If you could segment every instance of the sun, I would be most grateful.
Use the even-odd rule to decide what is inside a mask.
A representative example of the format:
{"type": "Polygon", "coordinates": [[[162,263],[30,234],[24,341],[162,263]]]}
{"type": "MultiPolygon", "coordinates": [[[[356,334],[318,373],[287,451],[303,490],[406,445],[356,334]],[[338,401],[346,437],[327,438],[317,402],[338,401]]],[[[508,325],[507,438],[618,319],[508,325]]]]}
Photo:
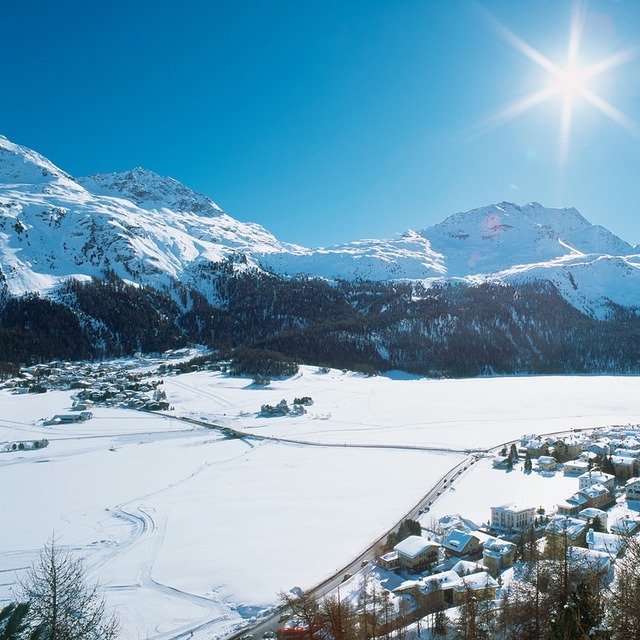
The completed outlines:
{"type": "Polygon", "coordinates": [[[555,89],[560,93],[564,95],[565,99],[572,99],[586,90],[585,79],[585,71],[580,67],[574,64],[562,70],[555,83],[555,89]]]}
{"type": "Polygon", "coordinates": [[[561,66],[554,63],[539,51],[508,29],[487,12],[487,18],[499,35],[514,48],[550,74],[549,84],[538,91],[512,103],[484,123],[484,128],[492,128],[507,121],[556,96],[560,96],[562,104],[560,117],[559,150],[559,160],[561,164],[566,163],[568,157],[570,133],[575,102],[582,99],[635,135],[640,137],[640,128],[634,121],[589,88],[589,80],[601,74],[627,62],[638,56],[640,48],[636,47],[613,54],[589,65],[582,64],[580,58],[586,13],[585,3],[576,0],[573,5],[568,42],[566,62],[561,66]]]}

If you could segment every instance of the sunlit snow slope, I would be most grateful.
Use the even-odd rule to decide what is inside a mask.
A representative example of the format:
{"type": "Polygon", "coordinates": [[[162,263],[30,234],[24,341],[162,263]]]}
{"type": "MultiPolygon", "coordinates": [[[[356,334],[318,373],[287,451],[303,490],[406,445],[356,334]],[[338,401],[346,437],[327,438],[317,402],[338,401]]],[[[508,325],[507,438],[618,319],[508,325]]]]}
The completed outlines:
{"type": "Polygon", "coordinates": [[[251,266],[289,277],[301,274],[329,279],[422,280],[429,282],[452,278],[472,283],[488,280],[515,283],[534,280],[551,280],[570,303],[590,315],[605,315],[610,302],[629,307],[640,306],[640,251],[602,227],[593,225],[574,209],[548,209],[536,203],[519,206],[505,202],[451,215],[442,222],[421,231],[408,231],[392,239],[361,240],[329,248],[306,248],[281,242],[260,225],[236,221],[205,196],[194,192],[175,180],[141,168],[122,173],[101,174],[74,179],[37,153],[0,137],[0,276],[7,291],[18,294],[30,291],[49,292],[64,278],[101,276],[110,271],[127,280],[159,287],[175,279],[207,293],[206,276],[213,264],[231,258],[238,269],[251,266]]]}

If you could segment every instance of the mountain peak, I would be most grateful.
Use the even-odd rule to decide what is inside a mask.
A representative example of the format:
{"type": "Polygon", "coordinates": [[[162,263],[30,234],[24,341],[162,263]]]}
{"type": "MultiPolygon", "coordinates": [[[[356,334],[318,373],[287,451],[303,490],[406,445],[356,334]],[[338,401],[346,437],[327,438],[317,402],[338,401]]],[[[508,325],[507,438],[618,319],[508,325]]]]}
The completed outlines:
{"type": "Polygon", "coordinates": [[[109,173],[95,174],[78,179],[78,182],[93,194],[125,198],[142,208],[149,210],[166,208],[174,211],[189,212],[207,216],[218,216],[223,212],[214,202],[204,195],[193,191],[171,177],[163,176],[142,167],[136,167],[128,171],[117,173],[109,173]]]}
{"type": "Polygon", "coordinates": [[[0,183],[9,184],[21,184],[38,185],[58,181],[69,183],[75,183],[72,177],[57,167],[45,157],[26,147],[13,143],[5,135],[0,135],[0,183]]]}

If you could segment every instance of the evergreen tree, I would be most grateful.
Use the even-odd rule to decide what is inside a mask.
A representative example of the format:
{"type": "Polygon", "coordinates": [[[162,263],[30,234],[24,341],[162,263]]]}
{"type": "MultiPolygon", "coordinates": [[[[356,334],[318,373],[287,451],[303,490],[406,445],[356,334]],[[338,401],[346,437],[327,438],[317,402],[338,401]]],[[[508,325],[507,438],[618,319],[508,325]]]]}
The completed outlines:
{"type": "Polygon", "coordinates": [[[532,470],[532,460],[530,455],[529,452],[527,452],[524,463],[524,471],[527,472],[531,472],[532,470]]]}

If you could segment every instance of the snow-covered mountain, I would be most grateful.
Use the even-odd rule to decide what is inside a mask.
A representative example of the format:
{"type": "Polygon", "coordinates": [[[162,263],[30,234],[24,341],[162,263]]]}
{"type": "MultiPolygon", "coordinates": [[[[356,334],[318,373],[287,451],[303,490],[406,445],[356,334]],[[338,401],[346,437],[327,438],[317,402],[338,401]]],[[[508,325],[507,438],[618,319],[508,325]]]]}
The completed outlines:
{"type": "Polygon", "coordinates": [[[29,291],[51,292],[57,284],[69,278],[99,277],[109,270],[125,280],[160,287],[174,279],[185,283],[209,295],[206,275],[213,264],[234,257],[238,269],[253,266],[285,276],[302,274],[330,279],[423,280],[428,285],[448,278],[468,282],[501,281],[512,283],[549,279],[572,305],[592,316],[604,316],[609,302],[627,306],[640,306],[640,251],[602,227],[591,224],[574,209],[548,209],[536,203],[520,206],[506,202],[452,215],[439,224],[420,231],[408,231],[394,239],[357,241],[334,247],[312,249],[283,243],[258,224],[241,223],[226,214],[208,197],[196,193],[173,179],[139,168],[123,173],[102,174],[74,179],[38,153],[0,137],[0,276],[8,293],[19,294],[29,291]]]}
{"type": "Polygon", "coordinates": [[[75,180],[37,153],[0,137],[0,266],[2,277],[10,293],[19,294],[29,291],[48,292],[62,280],[103,275],[108,269],[126,280],[160,286],[171,278],[189,282],[201,263],[208,264],[236,255],[250,256],[257,252],[267,255],[271,252],[296,251],[295,247],[278,242],[274,236],[258,225],[241,223],[225,214],[209,199],[188,189],[176,181],[139,168],[122,174],[106,174],[75,180]]]}

